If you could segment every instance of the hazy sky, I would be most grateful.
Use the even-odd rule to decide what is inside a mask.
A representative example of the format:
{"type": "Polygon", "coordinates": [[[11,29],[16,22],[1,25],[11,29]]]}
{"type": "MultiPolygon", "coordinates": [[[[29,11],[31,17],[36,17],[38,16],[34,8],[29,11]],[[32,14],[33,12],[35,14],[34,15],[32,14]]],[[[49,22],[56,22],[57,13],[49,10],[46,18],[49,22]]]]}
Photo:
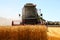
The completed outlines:
{"type": "MultiPolygon", "coordinates": [[[[10,18],[13,19],[19,19],[19,16],[18,15],[19,13],[22,14],[21,10],[22,12],[22,6],[23,8],[24,4],[28,3],[32,3],[38,5],[36,7],[38,10],[41,9],[43,14],[43,18],[46,20],[53,21],[60,21],[60,0],[0,0],[0,17],[4,17],[10,19],[10,18]]],[[[20,18],[21,18],[21,17],[20,16],[20,18]]]]}

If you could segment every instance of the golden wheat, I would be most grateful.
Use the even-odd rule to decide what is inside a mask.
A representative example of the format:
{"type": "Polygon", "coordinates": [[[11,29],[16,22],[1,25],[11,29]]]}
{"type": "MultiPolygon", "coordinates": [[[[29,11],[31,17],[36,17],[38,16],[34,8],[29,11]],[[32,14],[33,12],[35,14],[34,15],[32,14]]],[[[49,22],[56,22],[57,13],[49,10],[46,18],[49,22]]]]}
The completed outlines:
{"type": "Polygon", "coordinates": [[[47,31],[48,39],[49,40],[60,40],[60,27],[48,27],[48,33],[47,31]]]}
{"type": "Polygon", "coordinates": [[[4,27],[0,26],[0,40],[47,40],[47,29],[45,25],[22,25],[18,26],[10,26],[12,27],[6,26],[2,26],[4,27]]]}

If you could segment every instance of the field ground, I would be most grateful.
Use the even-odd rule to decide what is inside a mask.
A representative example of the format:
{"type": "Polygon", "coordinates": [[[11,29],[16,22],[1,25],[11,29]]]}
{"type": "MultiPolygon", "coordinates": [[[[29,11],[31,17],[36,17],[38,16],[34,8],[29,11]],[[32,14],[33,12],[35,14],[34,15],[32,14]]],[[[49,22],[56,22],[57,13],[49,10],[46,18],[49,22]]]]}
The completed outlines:
{"type": "Polygon", "coordinates": [[[47,31],[48,39],[49,40],[60,40],[60,27],[48,27],[48,33],[47,31]]]}

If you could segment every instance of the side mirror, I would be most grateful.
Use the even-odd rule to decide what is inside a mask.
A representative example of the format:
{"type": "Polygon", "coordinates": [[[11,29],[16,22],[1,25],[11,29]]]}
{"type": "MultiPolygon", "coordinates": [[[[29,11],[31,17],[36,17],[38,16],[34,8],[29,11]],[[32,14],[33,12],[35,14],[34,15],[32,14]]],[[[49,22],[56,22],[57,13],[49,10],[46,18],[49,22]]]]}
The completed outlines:
{"type": "Polygon", "coordinates": [[[21,16],[20,13],[19,16],[21,16]]]}
{"type": "Polygon", "coordinates": [[[43,14],[40,14],[40,16],[43,16],[43,14]]]}

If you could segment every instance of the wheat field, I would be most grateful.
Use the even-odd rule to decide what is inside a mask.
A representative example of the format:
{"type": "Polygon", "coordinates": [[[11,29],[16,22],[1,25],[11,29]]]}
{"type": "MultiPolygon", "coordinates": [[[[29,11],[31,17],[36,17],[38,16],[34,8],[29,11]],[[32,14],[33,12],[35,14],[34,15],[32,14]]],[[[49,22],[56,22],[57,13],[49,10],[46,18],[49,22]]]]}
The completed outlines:
{"type": "Polygon", "coordinates": [[[22,25],[18,26],[0,26],[0,40],[60,40],[60,27],[48,27],[48,28],[44,25],[22,25]]]}
{"type": "Polygon", "coordinates": [[[48,27],[48,33],[47,31],[48,39],[49,40],[60,40],[60,27],[48,27]]]}
{"type": "Polygon", "coordinates": [[[0,26],[0,40],[47,40],[47,29],[45,25],[22,25],[18,26],[0,26]]]}

